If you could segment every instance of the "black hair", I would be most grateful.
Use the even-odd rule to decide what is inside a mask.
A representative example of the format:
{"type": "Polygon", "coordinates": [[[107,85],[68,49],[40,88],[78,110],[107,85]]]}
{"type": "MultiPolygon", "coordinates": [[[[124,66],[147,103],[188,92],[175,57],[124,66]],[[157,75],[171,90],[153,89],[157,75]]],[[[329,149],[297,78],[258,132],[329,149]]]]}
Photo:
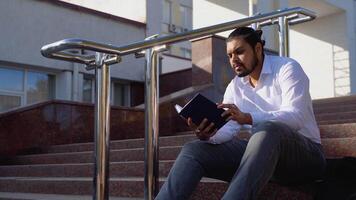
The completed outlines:
{"type": "Polygon", "coordinates": [[[262,34],[262,30],[254,30],[253,28],[247,27],[238,27],[232,32],[231,32],[226,40],[226,42],[228,42],[237,37],[241,37],[254,49],[257,43],[261,43],[263,48],[265,44],[265,41],[261,39],[262,34]]]}

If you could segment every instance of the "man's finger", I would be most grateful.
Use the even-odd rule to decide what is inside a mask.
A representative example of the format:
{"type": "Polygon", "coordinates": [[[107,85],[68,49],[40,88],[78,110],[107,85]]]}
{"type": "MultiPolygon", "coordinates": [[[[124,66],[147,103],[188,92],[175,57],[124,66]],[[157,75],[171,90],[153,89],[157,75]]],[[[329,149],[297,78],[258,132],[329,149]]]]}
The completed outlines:
{"type": "Polygon", "coordinates": [[[225,121],[228,121],[233,119],[233,116],[232,115],[228,117],[225,121]]]}
{"type": "Polygon", "coordinates": [[[220,115],[223,117],[232,115],[232,110],[231,111],[230,109],[225,111],[220,115]]]}
{"type": "Polygon", "coordinates": [[[197,128],[197,129],[201,131],[207,126],[208,120],[207,118],[204,118],[202,122],[201,122],[197,128]]]}
{"type": "Polygon", "coordinates": [[[195,133],[197,137],[201,140],[205,140],[209,139],[209,135],[206,135],[204,132],[200,131],[197,132],[197,130],[195,130],[195,133]]]}
{"type": "Polygon", "coordinates": [[[213,129],[215,124],[214,123],[210,123],[208,126],[207,125],[203,131],[205,133],[209,135],[210,137],[210,133],[212,129],[213,129]]]}
{"type": "Polygon", "coordinates": [[[189,116],[187,120],[188,127],[189,126],[193,125],[192,124],[192,120],[189,116]]]}

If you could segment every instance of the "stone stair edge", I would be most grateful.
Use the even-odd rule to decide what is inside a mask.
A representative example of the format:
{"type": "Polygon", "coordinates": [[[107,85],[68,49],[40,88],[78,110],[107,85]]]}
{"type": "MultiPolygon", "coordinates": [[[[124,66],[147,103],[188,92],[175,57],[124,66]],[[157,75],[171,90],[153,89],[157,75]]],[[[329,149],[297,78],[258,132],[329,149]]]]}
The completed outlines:
{"type": "MultiPolygon", "coordinates": [[[[72,182],[66,185],[65,182],[51,182],[49,181],[45,182],[31,183],[31,186],[44,186],[44,184],[47,186],[46,191],[40,190],[35,189],[37,188],[22,188],[27,184],[26,181],[21,182],[17,182],[11,181],[6,183],[8,186],[4,189],[6,193],[7,192],[13,190],[15,185],[20,187],[19,191],[15,191],[13,192],[32,193],[36,193],[45,193],[49,191],[58,191],[58,194],[71,194],[78,195],[76,194],[88,195],[88,193],[92,193],[92,183],[89,179],[85,181],[77,182],[72,182]],[[61,190],[55,189],[55,184],[61,184],[61,190]]],[[[196,189],[191,199],[194,200],[202,200],[200,199],[211,200],[220,199],[222,194],[227,188],[227,183],[219,180],[213,179],[209,179],[203,178],[196,189]],[[206,188],[210,188],[207,190],[206,188]]],[[[143,196],[143,178],[139,179],[134,179],[140,181],[110,181],[110,195],[115,196],[120,196],[140,198],[143,196]],[[130,188],[135,186],[135,189],[130,188]]],[[[271,183],[269,183],[262,193],[262,195],[266,195],[268,191],[282,190],[278,192],[285,192],[286,187],[281,186],[271,183]]],[[[292,188],[290,191],[292,192],[291,197],[297,195],[304,195],[302,194],[297,194],[303,191],[296,192],[292,188]]],[[[163,183],[164,179],[160,179],[160,186],[163,183]]],[[[0,185],[4,185],[4,182],[0,180],[0,185]]],[[[301,198],[296,197],[297,200],[301,198]]]]}
{"type": "MultiPolygon", "coordinates": [[[[318,125],[320,130],[333,129],[338,128],[340,125],[343,130],[348,128],[352,128],[356,127],[356,119],[355,121],[339,123],[330,123],[330,121],[322,121],[322,123],[318,125]]],[[[84,153],[94,152],[91,150],[67,150],[69,151],[59,152],[54,151],[52,152],[44,152],[40,154],[33,154],[17,155],[20,156],[24,156],[45,155],[69,155],[79,153],[84,153]]],[[[79,147],[82,145],[93,145],[93,141],[89,143],[78,143],[68,144],[58,145],[54,145],[49,148],[54,148],[58,147],[62,148],[69,147],[79,147]]],[[[173,140],[176,138],[195,138],[195,136],[191,134],[185,134],[183,135],[163,136],[159,138],[162,139],[169,140],[173,140]]],[[[136,139],[114,140],[111,141],[111,145],[121,143],[125,143],[135,141],[142,141],[145,139],[143,138],[136,138],[136,139]]],[[[111,151],[117,151],[136,150],[143,149],[143,147],[139,147],[133,148],[129,148],[111,149],[111,151]]],[[[326,135],[329,133],[324,134],[320,134],[325,138],[330,138],[326,135]]],[[[165,148],[168,146],[160,146],[160,148],[165,148]]],[[[331,137],[331,139],[335,137],[335,134],[331,137]]],[[[184,144],[178,145],[175,146],[180,146],[184,144]]],[[[336,137],[337,138],[341,138],[337,136],[336,137]]],[[[190,133],[192,132],[187,132],[190,133]]]]}
{"type": "MultiPolygon", "coordinates": [[[[44,156],[53,155],[67,155],[84,154],[92,153],[95,151],[84,151],[80,152],[72,152],[54,153],[43,153],[37,154],[19,155],[15,156],[18,157],[31,157],[35,156],[35,157],[40,155],[44,156]]],[[[110,153],[115,152],[133,151],[138,150],[144,150],[144,148],[142,147],[138,147],[138,148],[120,149],[116,149],[110,150],[110,153]]],[[[165,146],[159,147],[163,149],[168,149],[182,147],[182,145],[179,145],[175,146],[165,146]]]]}
{"type": "MultiPolygon", "coordinates": [[[[184,133],[182,134],[174,135],[168,135],[160,136],[160,138],[165,139],[165,138],[178,137],[184,137],[191,136],[192,131],[183,131],[179,133],[184,133]]],[[[95,142],[85,142],[81,143],[77,143],[65,144],[52,145],[51,147],[55,147],[68,146],[85,145],[91,145],[95,142]]],[[[131,139],[126,139],[114,140],[110,140],[110,144],[112,142],[119,142],[136,141],[140,141],[144,139],[145,138],[133,138],[131,139]]]]}
{"type": "MultiPolygon", "coordinates": [[[[94,163],[58,163],[54,164],[35,164],[21,165],[17,164],[11,165],[0,165],[0,170],[6,168],[14,168],[18,167],[22,168],[29,167],[57,167],[64,166],[62,167],[69,166],[73,166],[73,167],[77,166],[81,166],[94,165],[94,163]]],[[[141,160],[138,161],[116,161],[110,162],[110,165],[121,164],[141,164],[145,162],[141,160]]],[[[165,163],[174,162],[174,160],[160,160],[159,162],[165,163]]]]}
{"type": "MultiPolygon", "coordinates": [[[[51,194],[31,193],[20,193],[22,192],[17,193],[13,192],[0,192],[0,200],[4,199],[5,200],[5,198],[11,200],[65,200],[92,200],[93,196],[91,195],[69,195],[51,194]]],[[[110,196],[109,199],[112,200],[144,200],[143,198],[139,198],[119,197],[114,197],[110,196]]]]}
{"type": "MultiPolygon", "coordinates": [[[[91,182],[93,181],[93,177],[0,177],[0,181],[3,180],[14,180],[19,181],[24,180],[29,181],[27,180],[51,181],[87,181],[91,182]]],[[[110,176],[109,181],[138,181],[142,182],[144,181],[144,177],[111,177],[110,176]]],[[[225,182],[220,180],[212,178],[203,177],[201,180],[201,182],[225,182]]],[[[163,182],[167,180],[167,177],[159,177],[159,181],[161,181],[163,182]]]]}

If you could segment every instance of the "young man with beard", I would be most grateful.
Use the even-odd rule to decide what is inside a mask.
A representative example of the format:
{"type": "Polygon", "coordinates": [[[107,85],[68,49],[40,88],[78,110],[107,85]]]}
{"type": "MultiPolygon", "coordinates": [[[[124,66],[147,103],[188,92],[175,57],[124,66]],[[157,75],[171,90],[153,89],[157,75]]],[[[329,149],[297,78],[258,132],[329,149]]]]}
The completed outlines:
{"type": "Polygon", "coordinates": [[[199,139],[185,144],[169,174],[167,179],[156,199],[163,200],[174,200],[178,199],[185,200],[189,198],[202,177],[210,177],[230,182],[229,186],[222,199],[229,200],[245,200],[256,199],[259,192],[271,179],[286,184],[294,184],[312,180],[317,178],[323,173],[325,166],[325,160],[320,142],[320,136],[313,112],[311,98],[309,92],[309,80],[299,64],[293,59],[282,57],[265,55],[263,50],[264,42],[261,38],[262,31],[257,31],[247,27],[241,27],[234,30],[227,39],[227,53],[231,65],[236,75],[227,87],[223,101],[218,107],[227,109],[223,114],[228,116],[228,123],[217,131],[213,124],[204,119],[200,125],[193,125],[191,118],[187,120],[188,125],[192,128],[199,139]],[[252,125],[250,141],[241,140],[236,137],[242,125],[252,125]]]}

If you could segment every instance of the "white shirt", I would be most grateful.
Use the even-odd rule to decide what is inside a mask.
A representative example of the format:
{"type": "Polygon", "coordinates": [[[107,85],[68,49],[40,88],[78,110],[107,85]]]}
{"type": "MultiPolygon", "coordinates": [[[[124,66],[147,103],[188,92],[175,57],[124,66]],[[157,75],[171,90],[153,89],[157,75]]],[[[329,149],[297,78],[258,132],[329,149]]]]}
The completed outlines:
{"type": "MultiPolygon", "coordinates": [[[[317,143],[321,143],[319,130],[313,112],[312,103],[309,91],[309,80],[298,62],[292,59],[282,57],[265,55],[263,66],[260,77],[255,88],[251,86],[248,75],[241,78],[236,76],[229,84],[226,89],[224,96],[223,103],[234,104],[243,112],[252,114],[253,125],[262,121],[275,120],[284,123],[299,133],[317,143]]],[[[235,121],[231,120],[216,132],[217,133],[208,140],[212,143],[219,144],[231,140],[239,131],[242,126],[235,121]]]]}

